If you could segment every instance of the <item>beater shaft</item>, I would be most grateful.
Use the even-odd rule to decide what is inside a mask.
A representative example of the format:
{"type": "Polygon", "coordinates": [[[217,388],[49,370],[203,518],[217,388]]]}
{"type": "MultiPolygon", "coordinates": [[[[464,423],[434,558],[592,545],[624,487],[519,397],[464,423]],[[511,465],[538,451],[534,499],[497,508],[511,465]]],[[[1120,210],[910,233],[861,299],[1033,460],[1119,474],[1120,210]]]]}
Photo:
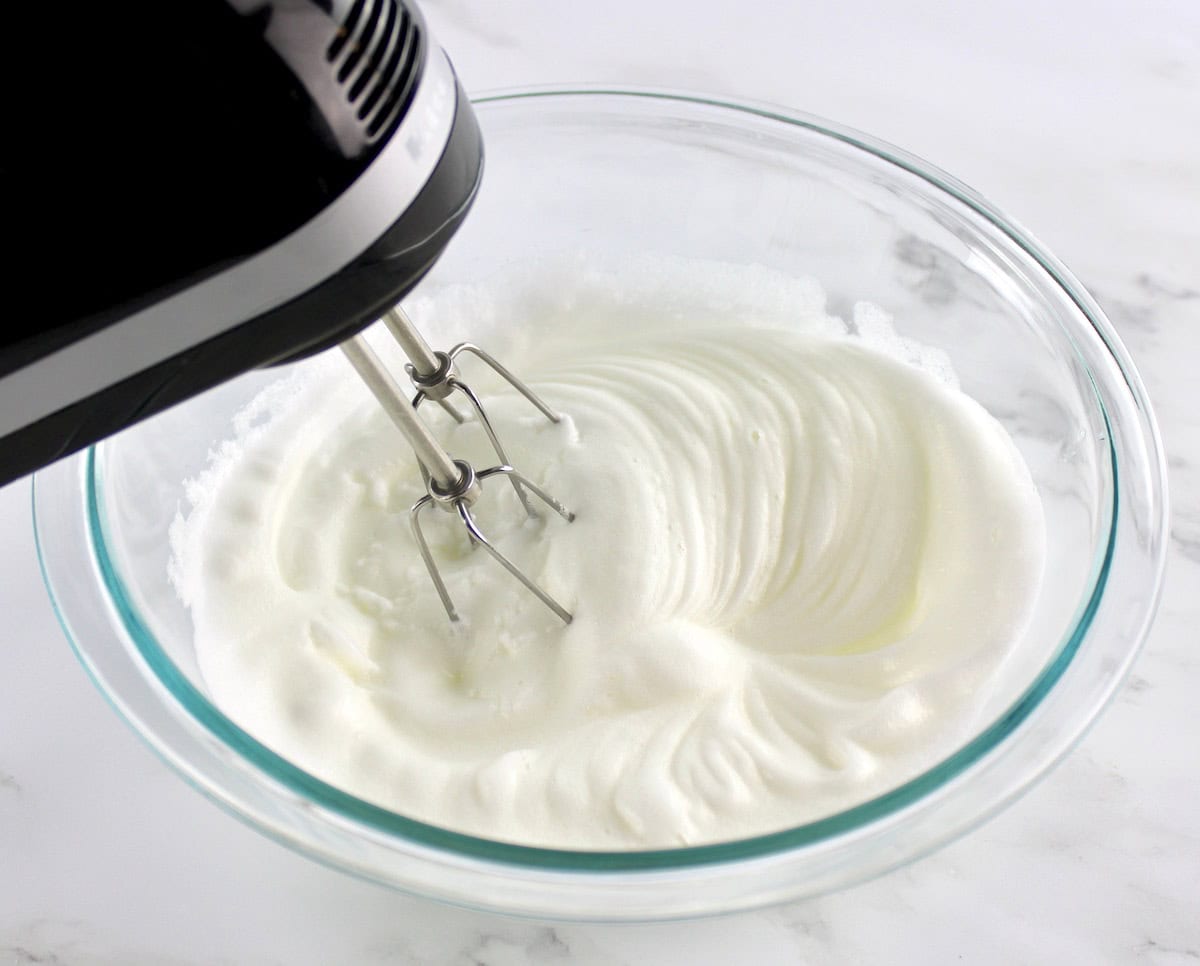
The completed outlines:
{"type": "Polygon", "coordinates": [[[439,369],[442,364],[432,349],[401,308],[397,306],[389,310],[383,317],[384,324],[399,344],[418,374],[424,377],[433,376],[439,369]]]}
{"type": "MultiPolygon", "coordinates": [[[[417,378],[425,380],[437,380],[444,367],[443,360],[434,352],[402,308],[397,304],[384,315],[382,320],[385,326],[406,355],[417,378]]],[[[460,425],[465,419],[451,403],[443,395],[434,400],[460,425]]]]}
{"type": "Polygon", "coordinates": [[[357,335],[341,343],[342,351],[388,415],[405,436],[432,480],[444,491],[453,490],[460,480],[460,472],[454,461],[441,446],[412,406],[405,392],[386,369],[362,336],[357,335]]]}

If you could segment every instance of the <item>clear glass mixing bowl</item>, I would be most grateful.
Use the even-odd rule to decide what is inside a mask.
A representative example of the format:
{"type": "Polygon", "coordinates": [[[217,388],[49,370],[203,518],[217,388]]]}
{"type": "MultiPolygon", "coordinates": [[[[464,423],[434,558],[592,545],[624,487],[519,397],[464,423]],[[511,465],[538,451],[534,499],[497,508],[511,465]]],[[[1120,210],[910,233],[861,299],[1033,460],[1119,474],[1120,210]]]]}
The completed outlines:
{"type": "Polygon", "coordinates": [[[770,835],[710,846],[622,853],[535,849],[462,835],[408,819],[332,788],[263,747],[210,703],[193,654],[190,618],[167,581],[168,527],[183,499],[183,483],[204,467],[210,447],[230,435],[231,416],[279,372],[256,372],[218,388],[36,475],[35,518],[44,577],[67,635],[103,694],[157,752],[205,794],[275,839],[322,861],[404,890],[476,907],[546,917],[631,920],[727,911],[827,891],[907,862],[966,831],[1013,799],[1071,748],[1119,685],[1143,639],[1157,602],[1164,558],[1166,499],[1161,445],[1141,381],[1104,315],[1076,280],[1019,227],[958,182],[917,158],[866,136],[802,114],[669,93],[603,90],[531,90],[483,97],[476,102],[489,157],[484,185],[473,212],[434,273],[441,280],[477,280],[503,270],[511,259],[568,252],[605,257],[649,252],[759,265],[822,282],[838,315],[866,299],[893,313],[900,334],[945,350],[966,390],[1007,426],[1028,463],[1046,509],[1048,561],[1032,624],[980,709],[978,729],[954,754],[886,794],[830,817],[770,835]]]}

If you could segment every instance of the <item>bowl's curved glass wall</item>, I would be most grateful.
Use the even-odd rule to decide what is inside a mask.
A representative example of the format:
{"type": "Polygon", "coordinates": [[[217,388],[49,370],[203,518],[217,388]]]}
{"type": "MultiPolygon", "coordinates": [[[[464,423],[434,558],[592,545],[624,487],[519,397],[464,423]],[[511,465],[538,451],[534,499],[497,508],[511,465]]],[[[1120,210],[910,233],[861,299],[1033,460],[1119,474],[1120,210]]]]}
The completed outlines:
{"type": "Polygon", "coordinates": [[[755,839],[657,852],[593,853],[532,849],[461,835],[418,823],[346,795],[297,770],[240,730],[209,702],[192,651],[190,620],[168,580],[170,522],[186,499],[185,481],[204,469],[211,448],[230,435],[232,416],[281,372],[252,373],[37,474],[34,489],[39,560],[59,617],[84,666],[114,707],[157,752],[199,789],[270,836],[332,865],[411,891],[488,909],[544,917],[635,920],[728,911],[830,890],[906,862],[965,831],[1010,801],[1067,751],[1110,698],[1136,654],[1153,614],[1161,583],[1167,516],[1162,449],[1139,377],[1099,309],[1067,271],[1010,221],[951,178],[896,149],[813,118],[680,95],[594,91],[528,91],[485,99],[477,108],[489,152],[480,200],[430,281],[475,281],[539,257],[574,257],[583,265],[651,253],[760,265],[788,275],[818,278],[829,293],[831,310],[848,317],[856,301],[869,300],[891,313],[901,335],[945,351],[962,385],[1009,429],[1032,471],[1045,511],[1049,560],[1032,624],[991,691],[980,695],[976,729],[956,753],[891,792],[819,821],[755,839]]]}

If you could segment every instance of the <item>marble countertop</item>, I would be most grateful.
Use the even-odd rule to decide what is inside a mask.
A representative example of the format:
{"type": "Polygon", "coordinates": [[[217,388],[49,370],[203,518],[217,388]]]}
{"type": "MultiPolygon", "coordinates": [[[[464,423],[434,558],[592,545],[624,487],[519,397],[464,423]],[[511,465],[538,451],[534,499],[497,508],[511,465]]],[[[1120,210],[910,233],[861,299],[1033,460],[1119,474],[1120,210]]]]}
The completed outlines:
{"type": "Polygon", "coordinates": [[[543,0],[425,0],[427,16],[470,91],[513,85],[583,81],[665,86],[780,102],[863,129],[915,152],[962,178],[1025,225],[1068,264],[1104,305],[1137,362],[1157,411],[1169,458],[1173,516],[1167,583],[1157,622],[1128,683],[1080,747],[1042,783],[982,829],[904,869],[833,896],[723,919],[637,926],[549,925],[501,919],[406,898],[320,867],[253,832],[206,801],[160,763],[113,714],[74,661],[38,578],[25,480],[0,492],[0,964],[478,964],[758,963],[1145,963],[1166,966],[1200,961],[1200,535],[1200,7],[1192,0],[1007,0],[999,2],[856,0],[822,3],[611,0],[590,4],[543,0]]]}

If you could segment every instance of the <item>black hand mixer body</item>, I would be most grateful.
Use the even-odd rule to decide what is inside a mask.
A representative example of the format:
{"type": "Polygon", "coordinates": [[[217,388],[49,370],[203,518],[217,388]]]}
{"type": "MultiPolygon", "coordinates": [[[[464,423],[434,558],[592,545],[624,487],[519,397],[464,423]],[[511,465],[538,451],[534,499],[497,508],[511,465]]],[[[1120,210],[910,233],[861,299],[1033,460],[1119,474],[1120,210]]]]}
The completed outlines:
{"type": "Polygon", "coordinates": [[[299,358],[341,342],[378,318],[421,279],[441,253],[474,200],[482,169],[482,145],[472,109],[419,13],[408,0],[172,0],[166,3],[76,4],[64,24],[58,5],[29,5],[55,42],[56,88],[71,91],[59,104],[24,100],[9,111],[9,144],[0,156],[0,182],[7,188],[10,247],[9,325],[0,332],[0,485],[252,368],[299,358]]]}

